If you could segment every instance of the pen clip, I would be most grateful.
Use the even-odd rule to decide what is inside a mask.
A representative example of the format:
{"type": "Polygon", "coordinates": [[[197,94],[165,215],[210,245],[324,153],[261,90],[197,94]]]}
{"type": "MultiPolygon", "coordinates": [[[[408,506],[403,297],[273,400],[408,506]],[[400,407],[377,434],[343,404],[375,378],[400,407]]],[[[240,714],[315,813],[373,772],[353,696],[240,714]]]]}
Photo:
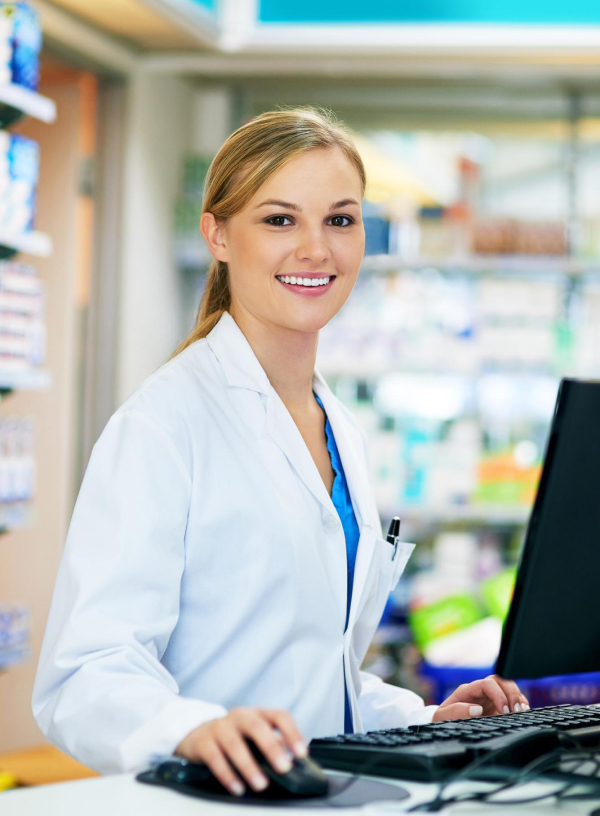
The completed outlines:
{"type": "Polygon", "coordinates": [[[400,524],[401,522],[400,518],[396,516],[392,518],[386,540],[394,547],[392,558],[392,562],[395,559],[398,547],[399,539],[400,524]]]}

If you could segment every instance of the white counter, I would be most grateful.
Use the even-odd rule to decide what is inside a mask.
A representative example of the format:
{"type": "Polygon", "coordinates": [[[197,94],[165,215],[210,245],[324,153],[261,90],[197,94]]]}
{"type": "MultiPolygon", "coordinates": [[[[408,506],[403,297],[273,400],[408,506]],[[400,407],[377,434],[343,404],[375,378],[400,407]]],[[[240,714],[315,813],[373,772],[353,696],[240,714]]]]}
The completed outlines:
{"type": "MultiPolygon", "coordinates": [[[[122,774],[8,791],[0,794],[0,816],[193,816],[221,816],[235,807],[238,816],[270,816],[289,809],[270,806],[265,807],[222,804],[183,795],[170,790],[137,782],[133,774],[122,774]]],[[[547,800],[534,804],[508,807],[477,805],[454,806],[442,812],[456,816],[463,813],[472,816],[494,813],[498,816],[543,816],[554,813],[564,816],[579,816],[592,813],[600,804],[600,797],[594,802],[556,804],[555,800],[547,800]]],[[[429,799],[436,793],[437,786],[403,781],[397,783],[411,792],[411,798],[394,803],[396,812],[402,813],[418,802],[429,799]]],[[[350,815],[377,816],[375,809],[365,808],[346,809],[336,808],[335,813],[350,815]]],[[[525,795],[531,796],[545,789],[537,783],[520,789],[512,796],[519,798],[525,795]]],[[[294,812],[317,816],[333,813],[331,809],[314,808],[304,809],[293,808],[294,812]]],[[[482,783],[461,783],[462,789],[468,789],[466,784],[482,789],[482,783]]],[[[389,809],[384,816],[393,816],[389,809]]]]}

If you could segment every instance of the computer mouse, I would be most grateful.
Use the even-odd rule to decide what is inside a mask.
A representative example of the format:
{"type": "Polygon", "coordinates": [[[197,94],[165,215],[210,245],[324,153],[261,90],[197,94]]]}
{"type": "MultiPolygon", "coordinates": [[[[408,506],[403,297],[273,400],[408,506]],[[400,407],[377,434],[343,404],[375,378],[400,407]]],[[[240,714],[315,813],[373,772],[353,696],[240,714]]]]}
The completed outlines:
{"type": "Polygon", "coordinates": [[[153,768],[151,774],[142,774],[137,778],[141,781],[167,786],[194,795],[233,801],[241,798],[265,800],[324,797],[328,794],[329,788],[328,778],[320,766],[314,760],[293,757],[291,771],[284,773],[276,771],[253,742],[248,739],[248,746],[262,771],[269,780],[269,785],[263,791],[255,791],[246,784],[246,793],[241,797],[235,796],[219,782],[207,765],[176,757],[164,761],[153,768]]]}
{"type": "Polygon", "coordinates": [[[288,798],[295,797],[309,797],[326,796],[329,788],[328,778],[321,766],[310,758],[291,757],[292,767],[289,772],[283,773],[276,771],[252,740],[248,740],[248,746],[259,766],[265,775],[270,781],[270,785],[264,791],[268,792],[271,786],[275,792],[288,798]]]}

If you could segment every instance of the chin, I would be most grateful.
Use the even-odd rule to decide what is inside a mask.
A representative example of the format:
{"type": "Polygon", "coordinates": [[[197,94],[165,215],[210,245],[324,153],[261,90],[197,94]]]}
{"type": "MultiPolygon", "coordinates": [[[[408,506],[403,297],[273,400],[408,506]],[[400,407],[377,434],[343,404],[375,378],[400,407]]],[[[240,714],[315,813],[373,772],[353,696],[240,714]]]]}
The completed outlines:
{"type": "Polygon", "coordinates": [[[330,322],[334,315],[329,313],[323,313],[321,314],[312,314],[301,315],[297,314],[289,317],[284,317],[283,320],[279,316],[279,321],[291,329],[311,333],[319,331],[330,322]]]}

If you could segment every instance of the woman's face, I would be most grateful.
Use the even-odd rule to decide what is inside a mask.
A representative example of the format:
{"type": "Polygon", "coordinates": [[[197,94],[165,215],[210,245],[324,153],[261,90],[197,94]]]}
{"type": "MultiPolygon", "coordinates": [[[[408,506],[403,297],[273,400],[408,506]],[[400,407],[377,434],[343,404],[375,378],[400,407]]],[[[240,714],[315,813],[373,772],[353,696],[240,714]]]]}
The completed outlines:
{"type": "Polygon", "coordinates": [[[341,148],[316,148],[291,160],[268,179],[244,209],[227,220],[223,228],[213,227],[214,242],[211,246],[214,256],[228,263],[233,312],[248,312],[260,321],[306,332],[318,331],[340,310],[353,289],[364,253],[365,237],[361,211],[361,184],[357,170],[341,148]],[[305,286],[307,279],[324,281],[316,285],[305,286]]]}

